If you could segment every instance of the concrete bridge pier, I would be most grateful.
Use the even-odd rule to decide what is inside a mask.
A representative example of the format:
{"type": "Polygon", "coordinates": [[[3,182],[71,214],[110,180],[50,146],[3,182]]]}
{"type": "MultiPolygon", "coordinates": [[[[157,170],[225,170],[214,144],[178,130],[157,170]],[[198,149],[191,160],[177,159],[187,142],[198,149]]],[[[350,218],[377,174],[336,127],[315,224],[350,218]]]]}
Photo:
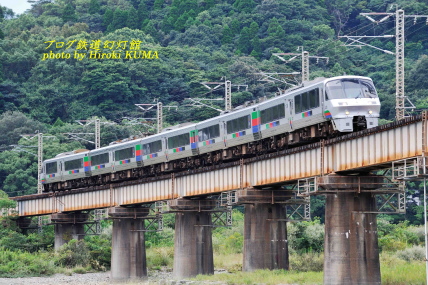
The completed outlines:
{"type": "Polygon", "coordinates": [[[173,276],[177,278],[183,278],[195,276],[199,274],[214,274],[213,252],[212,243],[212,220],[210,211],[214,209],[217,201],[208,199],[204,200],[177,199],[169,201],[169,205],[172,210],[176,212],[175,229],[174,259],[173,272],[173,276]]]}
{"type": "Polygon", "coordinates": [[[371,192],[382,184],[384,178],[373,176],[360,177],[356,176],[345,176],[329,175],[318,179],[318,185],[326,191],[326,205],[324,257],[324,284],[328,285],[345,284],[355,285],[370,284],[381,284],[378,241],[376,217],[376,201],[371,192]]]}
{"type": "Polygon", "coordinates": [[[63,245],[67,243],[72,239],[79,240],[83,239],[85,234],[84,225],[88,218],[88,214],[84,213],[56,213],[51,215],[51,222],[54,223],[54,230],[55,234],[54,247],[56,251],[63,245]]]}
{"type": "Polygon", "coordinates": [[[283,190],[267,190],[246,189],[237,191],[237,202],[245,205],[244,230],[244,243],[243,266],[243,271],[253,271],[257,269],[268,269],[272,270],[277,269],[289,269],[289,259],[287,235],[286,222],[286,210],[285,205],[277,202],[284,202],[290,198],[291,193],[283,190]]]}
{"type": "Polygon", "coordinates": [[[149,208],[132,208],[116,207],[109,209],[109,215],[113,220],[112,243],[111,270],[111,278],[116,281],[147,279],[147,268],[144,231],[144,219],[149,213],[149,208]]]}

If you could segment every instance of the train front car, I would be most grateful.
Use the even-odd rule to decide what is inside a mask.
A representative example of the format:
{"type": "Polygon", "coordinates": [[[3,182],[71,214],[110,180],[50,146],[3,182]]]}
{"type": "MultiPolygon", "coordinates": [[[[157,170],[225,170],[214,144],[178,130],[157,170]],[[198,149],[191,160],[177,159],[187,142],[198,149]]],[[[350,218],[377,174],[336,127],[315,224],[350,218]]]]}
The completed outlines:
{"type": "Polygon", "coordinates": [[[378,126],[378,121],[380,109],[380,102],[374,85],[371,79],[367,77],[351,76],[342,76],[326,80],[325,87],[324,115],[326,119],[332,119],[334,128],[340,132],[351,132],[371,128],[378,126]]]}

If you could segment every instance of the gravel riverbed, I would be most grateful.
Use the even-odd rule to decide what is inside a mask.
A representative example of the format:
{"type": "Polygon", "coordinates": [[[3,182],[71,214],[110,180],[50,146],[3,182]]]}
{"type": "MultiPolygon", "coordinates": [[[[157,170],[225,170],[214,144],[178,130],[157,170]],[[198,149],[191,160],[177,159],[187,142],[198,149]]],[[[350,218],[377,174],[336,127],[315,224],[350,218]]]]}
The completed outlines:
{"type": "MultiPolygon", "coordinates": [[[[120,282],[113,282],[110,277],[110,272],[103,272],[80,274],[73,273],[72,275],[57,274],[47,277],[36,277],[14,278],[0,278],[0,285],[73,285],[95,285],[118,284],[125,284],[129,285],[134,284],[152,284],[167,285],[203,284],[200,282],[181,280],[177,281],[172,279],[172,272],[168,271],[149,271],[147,281],[131,281],[119,283],[120,282]]],[[[220,282],[202,282],[205,284],[223,284],[220,282]]]]}

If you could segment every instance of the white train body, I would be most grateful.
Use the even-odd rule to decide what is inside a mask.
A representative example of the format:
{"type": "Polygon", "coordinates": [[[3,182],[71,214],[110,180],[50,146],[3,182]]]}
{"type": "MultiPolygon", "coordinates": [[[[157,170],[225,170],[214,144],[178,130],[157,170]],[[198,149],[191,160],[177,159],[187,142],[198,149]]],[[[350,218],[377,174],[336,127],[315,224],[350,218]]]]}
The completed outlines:
{"type": "Polygon", "coordinates": [[[193,157],[226,151],[238,146],[253,144],[263,139],[278,136],[286,136],[290,143],[294,140],[293,136],[305,129],[306,135],[313,138],[317,135],[319,126],[329,123],[335,132],[351,132],[361,129],[377,127],[380,108],[380,102],[371,78],[356,76],[341,76],[327,79],[323,78],[304,83],[301,87],[289,90],[271,99],[194,124],[168,131],[148,137],[80,153],[54,158],[44,161],[41,179],[45,185],[61,182],[65,185],[69,181],[113,173],[187,159],[193,157]]]}

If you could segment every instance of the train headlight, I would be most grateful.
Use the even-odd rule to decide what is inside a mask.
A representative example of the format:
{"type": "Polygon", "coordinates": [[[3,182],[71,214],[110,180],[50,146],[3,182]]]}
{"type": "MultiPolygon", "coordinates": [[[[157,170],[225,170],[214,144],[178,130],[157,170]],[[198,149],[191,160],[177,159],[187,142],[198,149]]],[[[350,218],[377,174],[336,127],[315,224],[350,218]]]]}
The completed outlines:
{"type": "Polygon", "coordinates": [[[350,114],[348,110],[346,110],[345,113],[347,115],[349,115],[350,114]]]}
{"type": "Polygon", "coordinates": [[[371,116],[372,112],[370,109],[368,112],[371,116]]]}

